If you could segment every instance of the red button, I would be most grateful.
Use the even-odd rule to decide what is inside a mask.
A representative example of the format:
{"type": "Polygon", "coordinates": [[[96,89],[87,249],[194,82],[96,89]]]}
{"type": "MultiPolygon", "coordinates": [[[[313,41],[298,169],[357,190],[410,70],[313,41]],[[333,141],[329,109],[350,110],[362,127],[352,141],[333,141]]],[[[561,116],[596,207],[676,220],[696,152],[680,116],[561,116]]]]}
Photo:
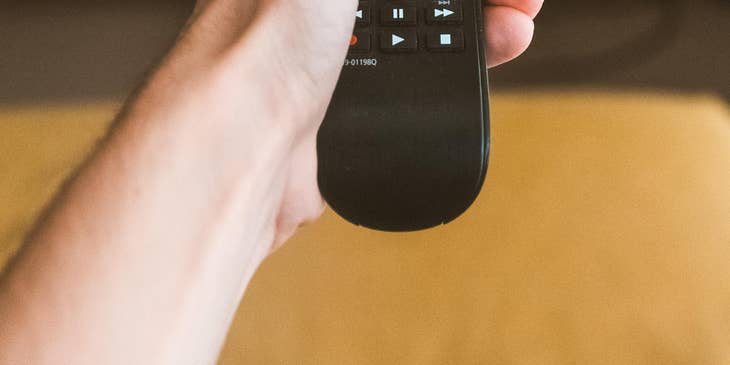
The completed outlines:
{"type": "Polygon", "coordinates": [[[371,47],[371,36],[369,32],[365,31],[356,30],[350,41],[350,52],[361,53],[369,52],[371,47]]]}

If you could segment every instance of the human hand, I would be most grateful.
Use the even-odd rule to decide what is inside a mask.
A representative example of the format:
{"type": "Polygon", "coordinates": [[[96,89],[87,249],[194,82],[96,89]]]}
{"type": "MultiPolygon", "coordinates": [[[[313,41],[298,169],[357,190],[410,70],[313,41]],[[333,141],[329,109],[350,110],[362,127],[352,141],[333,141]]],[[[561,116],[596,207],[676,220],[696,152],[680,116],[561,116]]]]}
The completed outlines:
{"type": "Polygon", "coordinates": [[[534,25],[533,21],[542,7],[544,0],[486,0],[485,18],[487,49],[487,60],[490,68],[512,60],[522,54],[527,48],[531,42],[534,30],[534,25]]]}
{"type": "MultiPolygon", "coordinates": [[[[156,362],[182,364],[214,363],[246,285],[265,256],[289,238],[300,224],[318,218],[323,206],[317,185],[316,135],[339,76],[352,31],[357,0],[201,0],[177,44],[140,92],[124,109],[110,133],[56,199],[30,236],[11,267],[0,280],[0,346],[8,363],[48,362],[77,363],[125,363],[156,362]]],[[[527,47],[532,33],[531,17],[539,10],[541,0],[491,0],[486,10],[490,66],[513,59],[527,47]]]]}
{"type": "MultiPolygon", "coordinates": [[[[256,76],[268,85],[261,86],[261,91],[276,94],[277,108],[287,109],[292,118],[287,125],[295,137],[289,146],[286,179],[276,220],[276,247],[286,241],[302,224],[316,219],[324,209],[317,183],[316,135],[338,78],[347,49],[353,25],[353,15],[357,5],[357,0],[199,0],[190,27],[181,43],[196,43],[197,54],[226,54],[231,68],[254,64],[259,65],[256,76]]],[[[534,28],[533,19],[541,8],[543,0],[485,0],[485,16],[488,66],[493,67],[513,59],[526,50],[532,38],[534,28]]],[[[219,102],[219,109],[232,111],[220,115],[224,118],[240,118],[236,104],[247,96],[234,86],[222,92],[229,103],[219,102]]],[[[231,72],[231,78],[241,84],[251,83],[250,74],[231,72]]]]}

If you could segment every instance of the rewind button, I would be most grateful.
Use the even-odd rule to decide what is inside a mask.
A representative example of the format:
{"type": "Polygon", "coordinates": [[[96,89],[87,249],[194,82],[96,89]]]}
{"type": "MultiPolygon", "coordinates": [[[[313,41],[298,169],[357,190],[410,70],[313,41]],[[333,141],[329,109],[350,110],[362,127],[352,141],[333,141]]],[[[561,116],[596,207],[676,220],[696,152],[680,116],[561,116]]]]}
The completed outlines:
{"type": "Polygon", "coordinates": [[[361,3],[358,8],[355,15],[356,21],[356,26],[365,26],[370,24],[370,10],[369,6],[366,5],[361,3]]]}

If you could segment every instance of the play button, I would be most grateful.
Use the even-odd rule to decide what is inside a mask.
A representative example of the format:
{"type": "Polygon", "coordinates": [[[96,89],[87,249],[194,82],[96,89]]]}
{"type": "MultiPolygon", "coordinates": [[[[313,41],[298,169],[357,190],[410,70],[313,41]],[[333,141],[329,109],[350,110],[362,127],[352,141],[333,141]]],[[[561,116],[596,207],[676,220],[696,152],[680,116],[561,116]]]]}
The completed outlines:
{"type": "Polygon", "coordinates": [[[400,29],[402,30],[385,31],[381,33],[380,42],[380,47],[383,52],[396,52],[401,53],[406,52],[415,52],[418,48],[418,34],[416,29],[400,29]]]}
{"type": "Polygon", "coordinates": [[[405,39],[395,34],[392,34],[392,41],[391,45],[394,46],[395,46],[405,41],[405,39]]]}

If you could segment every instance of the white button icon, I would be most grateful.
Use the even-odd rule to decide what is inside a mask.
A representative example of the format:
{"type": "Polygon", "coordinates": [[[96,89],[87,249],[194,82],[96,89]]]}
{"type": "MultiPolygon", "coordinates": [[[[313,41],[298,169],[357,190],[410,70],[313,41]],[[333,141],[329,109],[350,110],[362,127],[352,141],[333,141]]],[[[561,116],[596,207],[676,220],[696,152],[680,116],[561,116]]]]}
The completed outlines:
{"type": "Polygon", "coordinates": [[[405,41],[405,39],[397,35],[393,34],[392,35],[392,46],[395,46],[405,41]]]}
{"type": "Polygon", "coordinates": [[[363,19],[363,10],[358,10],[356,13],[356,18],[359,19],[363,19]]]}
{"type": "Polygon", "coordinates": [[[440,44],[443,45],[451,45],[452,43],[452,38],[451,34],[440,34],[440,44]]]}
{"type": "Polygon", "coordinates": [[[404,9],[402,8],[394,8],[393,11],[392,18],[395,19],[404,19],[404,9]]]}
{"type": "Polygon", "coordinates": [[[444,9],[434,9],[434,17],[447,17],[454,14],[454,12],[448,9],[444,9]]]}

